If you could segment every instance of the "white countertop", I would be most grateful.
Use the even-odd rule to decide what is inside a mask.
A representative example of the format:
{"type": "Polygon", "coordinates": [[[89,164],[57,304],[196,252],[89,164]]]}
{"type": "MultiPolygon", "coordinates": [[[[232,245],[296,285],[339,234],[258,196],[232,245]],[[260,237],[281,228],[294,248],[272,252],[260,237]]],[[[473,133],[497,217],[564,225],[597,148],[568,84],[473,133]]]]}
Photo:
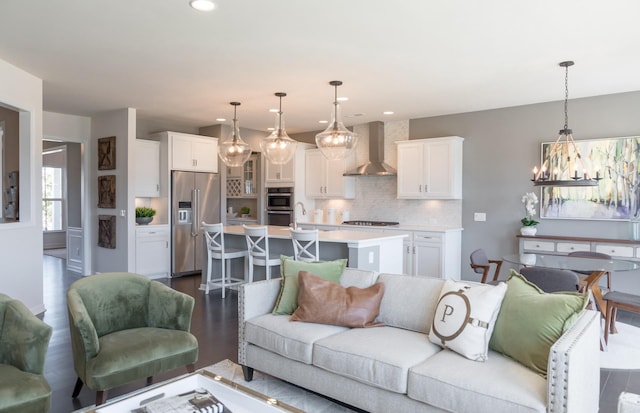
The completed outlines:
{"type": "MultiPolygon", "coordinates": [[[[385,232],[369,231],[359,231],[350,229],[346,230],[341,230],[328,230],[327,231],[319,230],[319,242],[326,242],[356,244],[374,244],[396,239],[401,239],[407,237],[407,234],[385,232]]],[[[268,226],[268,234],[270,238],[290,239],[290,232],[288,227],[278,226],[268,226]]],[[[242,226],[232,226],[224,226],[224,232],[227,234],[240,235],[244,235],[244,230],[242,226]]]]}
{"type": "Polygon", "coordinates": [[[460,227],[432,226],[412,225],[408,225],[380,226],[365,226],[341,224],[339,223],[333,224],[309,222],[298,222],[299,225],[312,225],[320,227],[342,227],[346,228],[350,231],[359,229],[369,231],[373,229],[377,229],[385,231],[417,231],[440,232],[462,231],[464,229],[460,227]]]}

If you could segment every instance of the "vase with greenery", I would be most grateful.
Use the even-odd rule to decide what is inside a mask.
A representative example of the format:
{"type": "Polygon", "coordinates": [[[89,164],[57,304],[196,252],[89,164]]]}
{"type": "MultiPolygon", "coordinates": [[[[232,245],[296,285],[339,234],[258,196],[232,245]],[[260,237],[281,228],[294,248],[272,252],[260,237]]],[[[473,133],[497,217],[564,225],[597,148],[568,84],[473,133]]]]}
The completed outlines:
{"type": "Polygon", "coordinates": [[[155,215],[156,211],[155,209],[148,207],[136,207],[136,223],[140,225],[146,225],[150,223],[155,215]]]}
{"type": "Polygon", "coordinates": [[[537,226],[539,222],[533,219],[536,214],[535,206],[538,202],[538,199],[535,193],[531,192],[527,192],[522,198],[522,202],[525,206],[525,217],[520,220],[523,226],[520,230],[522,235],[535,235],[537,231],[537,226]]]}

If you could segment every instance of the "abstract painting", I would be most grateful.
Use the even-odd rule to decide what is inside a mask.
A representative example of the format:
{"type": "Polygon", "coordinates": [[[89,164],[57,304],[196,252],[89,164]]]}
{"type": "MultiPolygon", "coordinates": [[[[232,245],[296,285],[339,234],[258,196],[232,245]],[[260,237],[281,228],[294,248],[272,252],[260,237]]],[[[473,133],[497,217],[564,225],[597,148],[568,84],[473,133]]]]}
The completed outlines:
{"type": "MultiPolygon", "coordinates": [[[[626,220],[640,216],[640,191],[638,187],[640,181],[639,177],[640,169],[640,137],[620,137],[600,139],[575,141],[579,152],[585,164],[585,168],[594,177],[601,178],[595,187],[543,187],[541,193],[540,218],[565,219],[604,220],[626,220]]],[[[542,143],[542,159],[544,160],[551,148],[552,142],[542,143]]],[[[577,171],[581,176],[584,171],[577,171]]]]}

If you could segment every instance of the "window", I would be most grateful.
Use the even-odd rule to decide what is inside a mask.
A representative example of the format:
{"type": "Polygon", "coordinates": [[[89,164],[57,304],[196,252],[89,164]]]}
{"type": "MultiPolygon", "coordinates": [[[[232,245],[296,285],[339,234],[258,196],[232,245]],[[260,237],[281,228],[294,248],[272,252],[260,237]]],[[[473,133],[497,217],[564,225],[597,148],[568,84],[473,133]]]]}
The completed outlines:
{"type": "Polygon", "coordinates": [[[42,199],[42,219],[43,231],[61,231],[66,229],[66,216],[65,199],[66,195],[64,174],[65,176],[65,169],[64,165],[66,156],[65,149],[53,148],[43,152],[42,183],[42,188],[43,192],[42,199]]]}

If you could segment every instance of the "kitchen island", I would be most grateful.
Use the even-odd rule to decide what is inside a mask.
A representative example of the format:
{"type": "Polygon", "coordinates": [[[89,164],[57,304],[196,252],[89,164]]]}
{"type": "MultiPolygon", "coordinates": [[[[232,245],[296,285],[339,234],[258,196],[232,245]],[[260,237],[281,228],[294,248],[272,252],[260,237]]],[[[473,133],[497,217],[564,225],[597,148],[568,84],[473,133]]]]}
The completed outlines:
{"type": "MultiPolygon", "coordinates": [[[[403,234],[384,232],[347,230],[319,230],[320,260],[333,260],[343,258],[348,258],[348,267],[365,269],[388,273],[403,274],[403,240],[407,235],[403,234]]],[[[268,226],[270,254],[280,254],[293,257],[293,245],[288,227],[276,226],[268,226]]],[[[226,246],[247,249],[243,226],[224,226],[226,246]]],[[[233,260],[232,274],[239,274],[243,271],[242,260],[233,260]]],[[[254,276],[254,281],[265,279],[264,267],[255,267],[254,276]]],[[[219,267],[215,266],[213,274],[219,273],[219,267]]],[[[203,266],[203,273],[206,277],[206,266],[203,266]]]]}

